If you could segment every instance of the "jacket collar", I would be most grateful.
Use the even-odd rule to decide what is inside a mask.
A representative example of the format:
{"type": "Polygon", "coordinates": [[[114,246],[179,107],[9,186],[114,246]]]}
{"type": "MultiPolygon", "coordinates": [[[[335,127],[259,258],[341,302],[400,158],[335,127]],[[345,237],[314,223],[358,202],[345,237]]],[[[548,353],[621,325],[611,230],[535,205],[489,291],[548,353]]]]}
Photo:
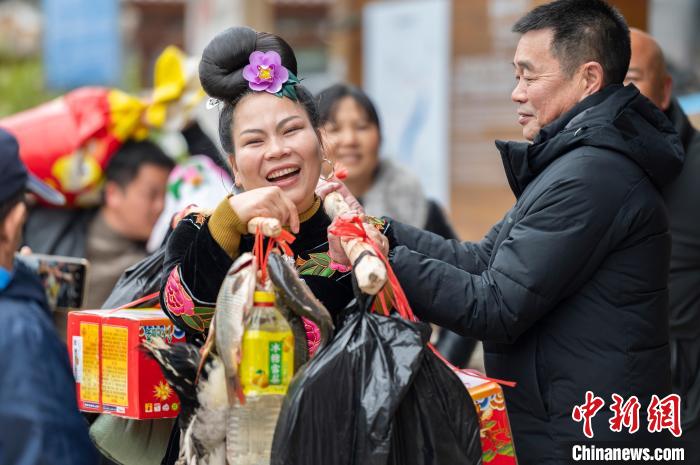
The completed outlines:
{"type": "Polygon", "coordinates": [[[556,120],[543,128],[532,143],[495,141],[501,154],[507,178],[515,195],[518,199],[529,183],[556,159],[581,146],[595,147],[623,154],[638,164],[658,187],[665,185],[676,176],[682,167],[683,149],[677,134],[669,120],[633,86],[610,85],[599,92],[586,98],[556,120]]]}
{"type": "Polygon", "coordinates": [[[503,141],[497,140],[496,145],[500,152],[509,184],[517,199],[533,179],[559,156],[563,155],[563,151],[543,150],[549,141],[561,132],[575,117],[603,101],[613,92],[623,86],[617,85],[611,85],[581,101],[559,118],[540,130],[532,143],[526,142],[503,141]]]}
{"type": "Polygon", "coordinates": [[[672,98],[667,110],[665,111],[665,115],[670,119],[679,134],[683,148],[686,153],[691,142],[696,133],[696,131],[690,122],[687,116],[683,111],[679,103],[676,98],[672,98]]]}

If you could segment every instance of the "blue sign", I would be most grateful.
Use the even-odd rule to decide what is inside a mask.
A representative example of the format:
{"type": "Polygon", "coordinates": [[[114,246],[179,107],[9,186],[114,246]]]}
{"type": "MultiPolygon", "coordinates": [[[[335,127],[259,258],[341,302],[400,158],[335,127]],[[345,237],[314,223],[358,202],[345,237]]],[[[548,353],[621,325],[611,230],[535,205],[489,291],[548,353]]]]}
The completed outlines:
{"type": "Polygon", "coordinates": [[[679,103],[681,107],[685,113],[691,115],[700,113],[700,93],[695,93],[678,97],[679,103]]]}
{"type": "Polygon", "coordinates": [[[122,67],[120,53],[119,0],[42,0],[44,16],[43,55],[46,83],[52,89],[65,90],[88,85],[116,86],[120,84],[122,67]]]}

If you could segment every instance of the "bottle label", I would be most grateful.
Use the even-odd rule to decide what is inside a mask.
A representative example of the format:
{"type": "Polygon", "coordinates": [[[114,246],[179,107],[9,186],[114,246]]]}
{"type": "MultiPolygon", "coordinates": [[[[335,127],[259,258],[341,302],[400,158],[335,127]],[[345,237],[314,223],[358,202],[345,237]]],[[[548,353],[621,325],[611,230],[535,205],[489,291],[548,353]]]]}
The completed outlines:
{"type": "Polygon", "coordinates": [[[243,334],[242,357],[239,371],[244,392],[247,395],[285,394],[292,377],[294,366],[294,337],[291,331],[275,332],[256,330],[248,330],[243,334]]]}

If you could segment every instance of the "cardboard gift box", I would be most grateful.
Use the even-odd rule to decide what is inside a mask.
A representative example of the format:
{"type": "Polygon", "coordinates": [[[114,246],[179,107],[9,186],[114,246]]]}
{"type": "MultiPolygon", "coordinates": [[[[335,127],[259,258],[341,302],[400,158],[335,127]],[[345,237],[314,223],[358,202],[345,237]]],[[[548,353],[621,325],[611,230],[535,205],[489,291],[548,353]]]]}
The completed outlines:
{"type": "Polygon", "coordinates": [[[71,363],[76,381],[76,387],[79,409],[88,412],[106,413],[134,419],[176,418],[180,409],[180,402],[175,392],[165,379],[157,363],[140,348],[143,341],[159,337],[170,343],[185,342],[185,333],[177,328],[160,309],[124,309],[120,310],[91,310],[70,312],[68,316],[67,341],[71,363]]]}
{"type": "Polygon", "coordinates": [[[481,431],[480,436],[483,454],[483,464],[494,465],[517,465],[517,459],[502,388],[495,382],[486,378],[481,374],[472,371],[471,373],[459,372],[457,374],[465,385],[475,405],[479,418],[481,431]]]}

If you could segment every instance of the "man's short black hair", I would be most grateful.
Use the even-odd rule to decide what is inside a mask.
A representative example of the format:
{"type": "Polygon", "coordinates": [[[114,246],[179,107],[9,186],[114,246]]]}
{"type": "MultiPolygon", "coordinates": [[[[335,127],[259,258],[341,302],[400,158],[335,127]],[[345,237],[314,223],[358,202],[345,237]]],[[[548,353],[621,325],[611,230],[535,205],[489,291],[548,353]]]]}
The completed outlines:
{"type": "Polygon", "coordinates": [[[532,30],[552,29],[553,35],[551,52],[560,63],[562,70],[570,77],[581,64],[590,61],[599,62],[604,72],[604,84],[618,84],[623,82],[628,69],[631,55],[630,35],[628,26],[623,16],[613,7],[601,0],[558,0],[551,3],[537,7],[520,19],[513,27],[513,32],[524,34],[532,30]]]}
{"type": "Polygon", "coordinates": [[[174,161],[167,155],[163,151],[158,145],[148,140],[142,141],[130,141],[123,144],[120,148],[113,156],[106,167],[105,176],[107,182],[114,182],[124,189],[127,186],[136,178],[141,167],[148,164],[157,166],[169,170],[173,169],[175,165],[174,161]]]}

